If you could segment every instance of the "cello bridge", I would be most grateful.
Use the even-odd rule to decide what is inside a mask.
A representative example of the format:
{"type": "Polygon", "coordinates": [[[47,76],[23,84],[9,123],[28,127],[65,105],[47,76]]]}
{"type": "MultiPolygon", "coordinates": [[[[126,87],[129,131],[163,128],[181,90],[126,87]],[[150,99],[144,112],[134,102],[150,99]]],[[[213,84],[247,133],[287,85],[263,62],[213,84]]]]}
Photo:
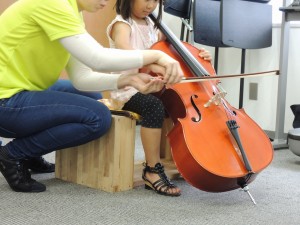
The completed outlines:
{"type": "Polygon", "coordinates": [[[222,91],[217,93],[209,100],[209,101],[204,104],[204,108],[205,106],[206,108],[210,106],[213,102],[216,105],[220,105],[223,98],[226,96],[227,92],[226,91],[222,91]]]}

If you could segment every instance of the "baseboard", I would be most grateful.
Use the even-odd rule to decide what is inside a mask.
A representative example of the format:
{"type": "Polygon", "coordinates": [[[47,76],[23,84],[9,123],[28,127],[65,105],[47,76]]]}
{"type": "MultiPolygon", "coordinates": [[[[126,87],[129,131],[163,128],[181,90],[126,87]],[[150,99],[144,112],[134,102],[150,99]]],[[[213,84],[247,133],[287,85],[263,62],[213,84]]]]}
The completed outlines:
{"type": "MultiPolygon", "coordinates": [[[[264,130],[266,134],[267,134],[270,139],[274,140],[275,138],[275,131],[264,130]]],[[[283,135],[284,140],[285,139],[287,139],[287,135],[289,134],[285,133],[283,135]]]]}

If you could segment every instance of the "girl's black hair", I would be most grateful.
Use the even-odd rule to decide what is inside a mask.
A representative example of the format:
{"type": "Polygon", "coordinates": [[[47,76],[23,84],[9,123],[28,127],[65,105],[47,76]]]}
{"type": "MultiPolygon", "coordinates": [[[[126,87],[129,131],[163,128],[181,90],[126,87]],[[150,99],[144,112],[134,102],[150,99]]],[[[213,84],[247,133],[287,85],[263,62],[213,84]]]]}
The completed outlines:
{"type": "MultiPolygon", "coordinates": [[[[123,19],[128,20],[131,16],[131,9],[132,5],[131,1],[133,0],[117,0],[115,5],[116,11],[117,14],[121,15],[123,19]]],[[[154,22],[156,28],[158,27],[162,17],[162,14],[163,0],[157,0],[159,1],[159,5],[158,14],[156,19],[154,22]]]]}

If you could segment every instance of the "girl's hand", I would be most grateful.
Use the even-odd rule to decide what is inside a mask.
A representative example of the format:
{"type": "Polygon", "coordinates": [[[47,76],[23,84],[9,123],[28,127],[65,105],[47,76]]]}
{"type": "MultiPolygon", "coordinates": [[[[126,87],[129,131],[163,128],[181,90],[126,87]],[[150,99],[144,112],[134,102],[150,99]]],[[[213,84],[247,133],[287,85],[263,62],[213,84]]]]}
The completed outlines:
{"type": "Polygon", "coordinates": [[[153,77],[150,75],[142,73],[139,73],[132,77],[132,82],[133,82],[131,86],[132,86],[137,89],[140,93],[145,94],[154,93],[159,91],[163,88],[165,84],[163,80],[159,77],[153,77]]]}
{"type": "Polygon", "coordinates": [[[118,81],[118,88],[122,88],[126,86],[131,86],[137,89],[140,93],[145,94],[154,93],[159,91],[164,87],[165,83],[162,79],[161,77],[152,77],[151,75],[143,73],[139,73],[135,74],[127,74],[121,75],[118,81]]]}
{"type": "Polygon", "coordinates": [[[203,48],[199,49],[200,53],[199,51],[199,56],[205,60],[209,61],[213,60],[212,59],[210,52],[206,50],[203,48]]]}

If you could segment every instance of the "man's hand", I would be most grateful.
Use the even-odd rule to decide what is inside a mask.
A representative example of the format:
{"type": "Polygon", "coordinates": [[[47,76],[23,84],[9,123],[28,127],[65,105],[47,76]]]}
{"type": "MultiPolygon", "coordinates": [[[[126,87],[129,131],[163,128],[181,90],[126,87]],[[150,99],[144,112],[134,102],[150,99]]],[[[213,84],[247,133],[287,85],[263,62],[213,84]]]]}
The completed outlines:
{"type": "Polygon", "coordinates": [[[161,66],[164,69],[161,74],[163,77],[164,82],[167,84],[172,84],[177,83],[181,81],[183,77],[183,72],[178,61],[177,61],[162,51],[158,50],[143,50],[142,52],[143,54],[144,66],[152,67],[150,66],[155,65],[161,66]]]}
{"type": "Polygon", "coordinates": [[[157,64],[163,67],[165,71],[162,73],[163,79],[167,84],[172,84],[177,83],[181,81],[183,77],[183,72],[178,61],[174,60],[173,58],[166,54],[162,52],[160,53],[162,53],[160,58],[158,59],[157,64]]]}

